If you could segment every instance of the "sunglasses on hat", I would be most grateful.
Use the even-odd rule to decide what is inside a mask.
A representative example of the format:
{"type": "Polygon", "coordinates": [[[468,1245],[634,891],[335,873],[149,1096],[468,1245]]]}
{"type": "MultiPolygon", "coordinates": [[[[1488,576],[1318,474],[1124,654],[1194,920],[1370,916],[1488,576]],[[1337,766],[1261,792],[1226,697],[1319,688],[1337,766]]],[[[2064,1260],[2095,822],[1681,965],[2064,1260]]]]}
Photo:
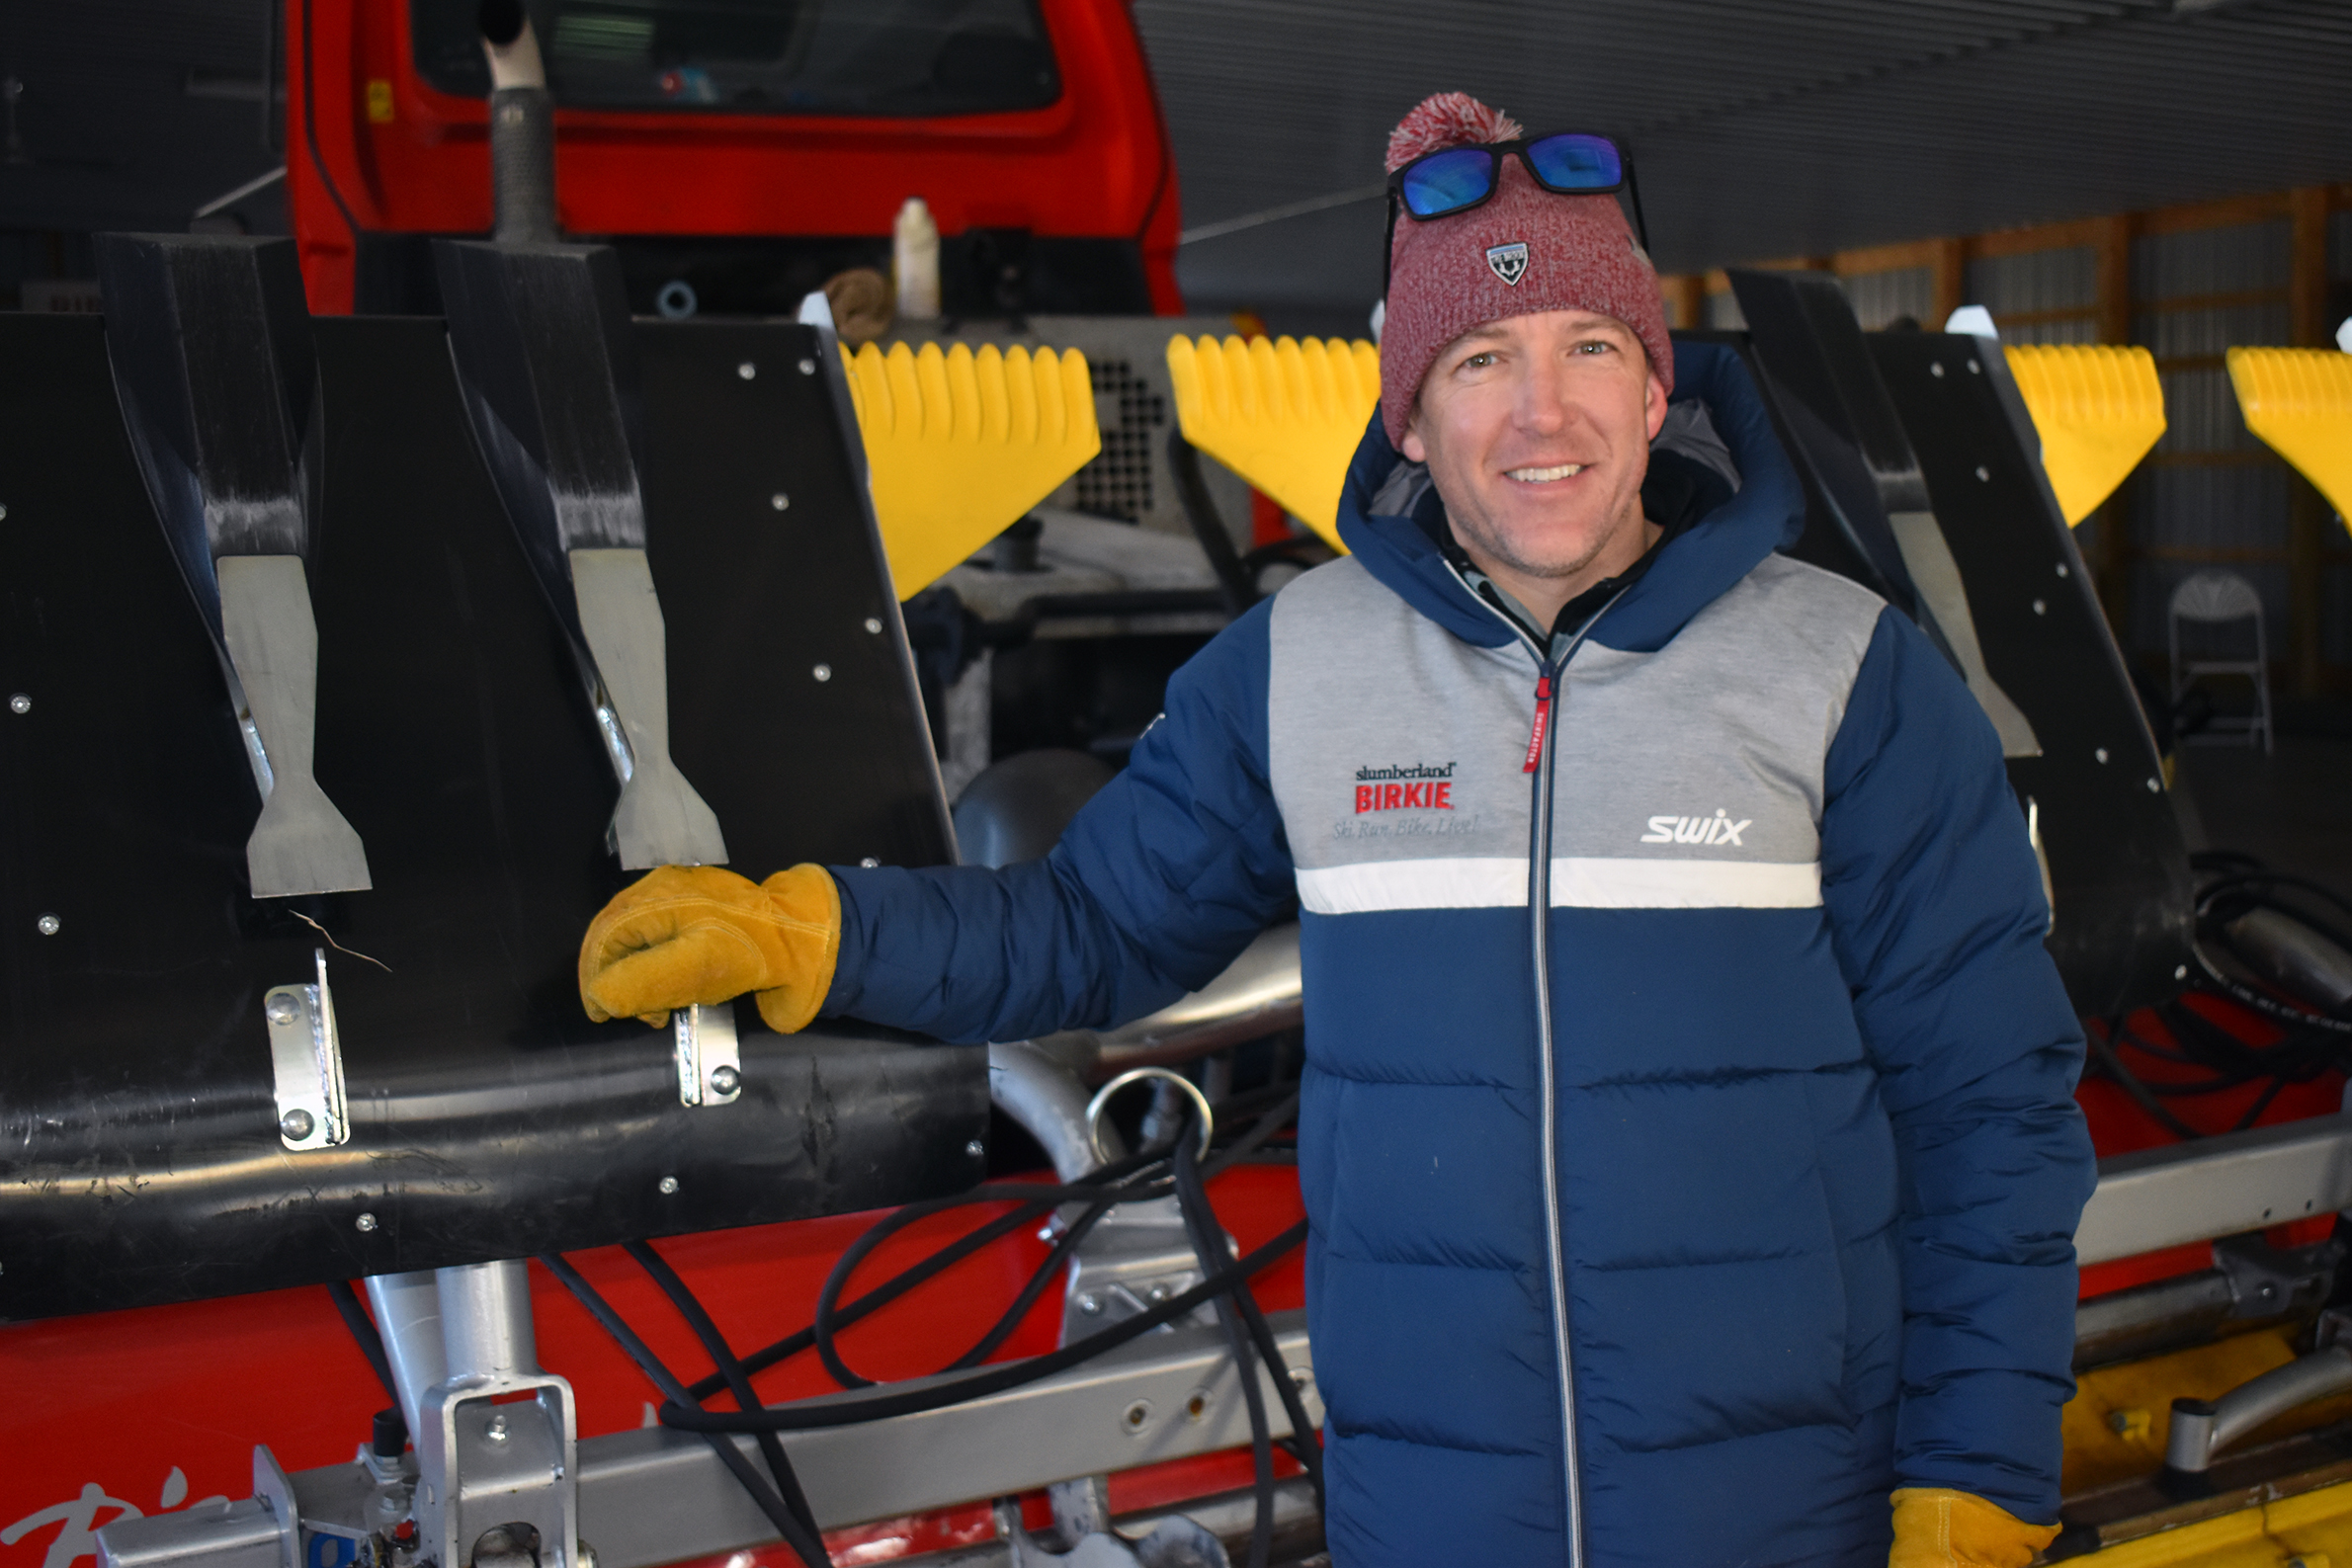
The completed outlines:
{"type": "Polygon", "coordinates": [[[1438,150],[1419,157],[1389,175],[1387,183],[1387,222],[1384,245],[1384,298],[1388,286],[1395,226],[1400,209],[1418,221],[1432,220],[1474,208],[1492,198],[1499,188],[1503,158],[1517,156],[1539,188],[1559,195],[1603,195],[1626,189],[1632,202],[1635,223],[1645,253],[1647,238],[1630,158],[1611,138],[1591,133],[1557,132],[1536,137],[1438,150]]]}

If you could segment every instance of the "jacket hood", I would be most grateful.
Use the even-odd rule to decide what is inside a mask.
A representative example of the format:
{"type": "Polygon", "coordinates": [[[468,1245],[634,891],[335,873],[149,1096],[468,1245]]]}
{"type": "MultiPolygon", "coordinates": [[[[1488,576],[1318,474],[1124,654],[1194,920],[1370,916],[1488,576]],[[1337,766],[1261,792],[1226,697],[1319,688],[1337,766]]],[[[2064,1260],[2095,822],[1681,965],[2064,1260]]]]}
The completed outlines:
{"type": "MultiPolygon", "coordinates": [[[[1805,505],[1801,484],[1780,444],[1761,396],[1737,351],[1721,344],[1676,342],[1674,402],[1702,401],[1741,477],[1737,492],[1664,544],[1646,572],[1608,610],[1590,635],[1593,641],[1625,651],[1651,651],[1667,643],[1693,616],[1738,582],[1767,555],[1795,542],[1805,526],[1805,505]]],[[[1338,527],[1342,540],[1376,578],[1428,618],[1474,645],[1497,646],[1513,641],[1513,633],[1464,587],[1429,535],[1412,516],[1374,512],[1375,498],[1403,457],[1389,442],[1376,413],[1350,465],[1340,504],[1338,527]]]]}

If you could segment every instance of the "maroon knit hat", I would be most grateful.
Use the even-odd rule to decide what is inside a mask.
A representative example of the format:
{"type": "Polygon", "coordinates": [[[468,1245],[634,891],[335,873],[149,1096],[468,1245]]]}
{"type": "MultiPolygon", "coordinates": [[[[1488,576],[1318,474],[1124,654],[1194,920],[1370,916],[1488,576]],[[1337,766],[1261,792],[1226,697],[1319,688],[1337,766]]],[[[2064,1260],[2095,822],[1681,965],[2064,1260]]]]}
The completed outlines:
{"type": "MultiPolygon", "coordinates": [[[[1497,193],[1480,206],[1424,222],[1399,212],[1391,252],[1391,274],[1380,343],[1383,424],[1392,445],[1401,442],[1427,371],[1445,346],[1479,324],[1521,314],[1577,308],[1615,317],[1636,332],[1663,388],[1673,388],[1673,354],[1654,267],[1636,242],[1614,195],[1560,196],[1541,189],[1517,157],[1505,158],[1497,193]]],[[[1459,92],[1431,96],[1406,116],[1389,137],[1386,163],[1390,172],[1431,151],[1520,138],[1525,132],[1508,117],[1459,92]]]]}

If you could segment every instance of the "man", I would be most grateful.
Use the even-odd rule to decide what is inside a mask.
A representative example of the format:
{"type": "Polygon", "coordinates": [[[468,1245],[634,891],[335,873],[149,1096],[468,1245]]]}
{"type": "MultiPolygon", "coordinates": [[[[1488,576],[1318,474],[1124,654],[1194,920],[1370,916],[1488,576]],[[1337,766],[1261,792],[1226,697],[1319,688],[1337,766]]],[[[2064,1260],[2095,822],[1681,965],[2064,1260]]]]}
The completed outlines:
{"type": "Polygon", "coordinates": [[[1227,629],[1171,682],[1165,714],[1047,860],[996,871],[795,867],[758,886],[716,868],[656,871],[601,916],[582,952],[582,996],[599,1018],[752,992],[778,1029],[830,1011],[976,1041],[1130,1019],[1207,981],[1295,898],[1302,909],[1307,1055],[1299,1134],[1311,1334],[1327,1417],[1328,1532],[1337,1564],[2023,1564],[2052,1536],[2076,1287],[2070,1238],[2093,1167],[2071,1092],[2081,1039],[2042,942],[2049,912],[1990,723],[1909,621],[1854,583],[1777,555],[1802,526],[1802,495],[1736,355],[1668,341],[1655,277],[1609,194],[1613,181],[1460,95],[1445,95],[1400,125],[1381,410],[1349,472],[1340,530],[1354,554],[1302,577],[1227,629]]]}

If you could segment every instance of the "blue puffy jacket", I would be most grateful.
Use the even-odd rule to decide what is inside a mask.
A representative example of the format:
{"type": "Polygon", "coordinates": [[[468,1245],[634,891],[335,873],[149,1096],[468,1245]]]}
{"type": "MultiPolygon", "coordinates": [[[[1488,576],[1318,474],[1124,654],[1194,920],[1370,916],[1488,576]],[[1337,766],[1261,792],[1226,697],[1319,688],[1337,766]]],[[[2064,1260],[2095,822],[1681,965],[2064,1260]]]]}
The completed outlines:
{"type": "Polygon", "coordinates": [[[1400,461],[1375,421],[1351,468],[1340,527],[1354,554],[1304,576],[1226,629],[1171,682],[1165,713],[1046,860],[1004,869],[837,869],[846,926],[827,1009],[962,1040],[1004,1039],[1134,1018],[1209,980],[1295,899],[1301,908],[1307,1054],[1299,1133],[1313,1359],[1327,1413],[1328,1533],[1338,1565],[1561,1564],[1576,1531],[1592,1564],[1884,1564],[1893,1486],[1953,1486],[2039,1522],[2055,1518],[2076,1282],[2070,1239],[2094,1167],[2072,1093],[2082,1041],[2043,941],[2049,910],[1992,727],[1911,622],[1855,584],[1777,554],[1800,531],[1803,498],[1743,367],[1727,350],[1680,348],[1677,397],[1704,399],[1744,480],[1736,495],[1668,541],[1566,664],[1546,747],[1530,749],[1544,650],[1477,598],[1415,518],[1378,512],[1400,461]],[[1530,841],[1546,791],[1548,848],[1530,841]]]}

